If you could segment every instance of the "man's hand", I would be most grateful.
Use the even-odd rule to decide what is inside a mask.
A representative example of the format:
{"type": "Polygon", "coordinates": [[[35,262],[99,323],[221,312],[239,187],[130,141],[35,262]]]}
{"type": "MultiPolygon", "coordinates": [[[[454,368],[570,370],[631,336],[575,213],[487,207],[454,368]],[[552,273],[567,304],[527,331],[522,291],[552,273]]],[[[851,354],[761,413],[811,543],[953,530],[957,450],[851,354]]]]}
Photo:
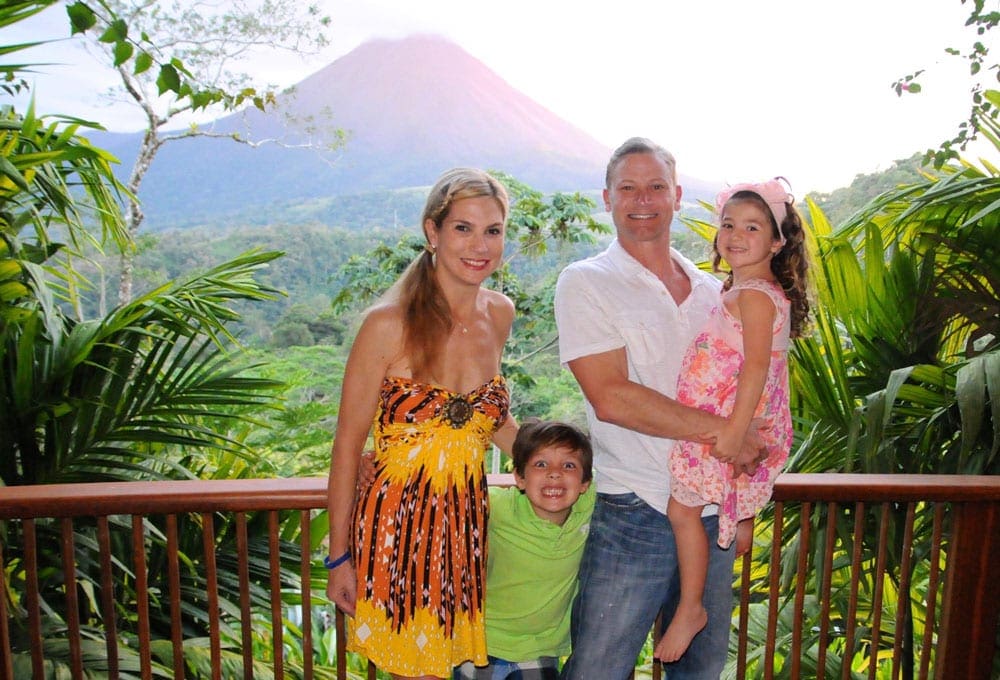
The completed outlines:
{"type": "Polygon", "coordinates": [[[731,461],[735,478],[743,474],[753,475],[759,466],[768,457],[768,451],[759,432],[768,428],[766,420],[762,418],[754,418],[751,422],[743,441],[743,443],[735,457],[731,461]]]}

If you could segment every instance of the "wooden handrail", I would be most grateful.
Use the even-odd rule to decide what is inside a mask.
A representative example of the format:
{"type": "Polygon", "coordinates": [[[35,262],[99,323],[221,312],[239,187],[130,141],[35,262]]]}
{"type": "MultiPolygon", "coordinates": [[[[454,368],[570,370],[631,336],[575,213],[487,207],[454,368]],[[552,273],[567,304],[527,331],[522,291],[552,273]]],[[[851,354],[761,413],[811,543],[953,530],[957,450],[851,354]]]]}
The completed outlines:
{"type": "Polygon", "coordinates": [[[835,473],[786,473],[779,476],[774,489],[773,501],[795,501],[852,502],[859,499],[857,488],[864,488],[864,500],[869,503],[890,501],[905,502],[931,501],[938,502],[959,502],[980,501],[995,502],[1000,500],[1000,476],[835,473]]]}
{"type": "MultiPolygon", "coordinates": [[[[0,519],[107,515],[281,509],[302,510],[326,507],[327,481],[325,477],[229,480],[184,480],[174,481],[64,484],[0,487],[0,519]]],[[[864,488],[865,502],[899,501],[981,502],[1000,502],[1000,476],[843,474],[835,473],[785,473],[777,479],[773,497],[775,501],[846,502],[857,500],[859,487],[864,488]]],[[[512,474],[490,474],[487,479],[491,485],[509,486],[513,484],[512,474]]]]}

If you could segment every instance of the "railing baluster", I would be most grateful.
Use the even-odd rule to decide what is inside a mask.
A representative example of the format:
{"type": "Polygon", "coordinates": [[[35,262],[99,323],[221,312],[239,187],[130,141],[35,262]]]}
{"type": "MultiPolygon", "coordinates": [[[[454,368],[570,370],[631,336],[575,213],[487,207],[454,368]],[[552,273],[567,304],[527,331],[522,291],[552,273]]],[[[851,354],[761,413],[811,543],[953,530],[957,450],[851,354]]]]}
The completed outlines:
{"type": "Polygon", "coordinates": [[[70,669],[74,680],[82,680],[83,675],[79,611],[79,605],[77,591],[76,567],[73,525],[71,518],[62,518],[60,523],[61,529],[61,549],[64,592],[66,600],[66,614],[65,618],[70,654],[70,669]]]}
{"type": "MultiPolygon", "coordinates": [[[[651,659],[651,680],[661,680],[662,674],[662,663],[655,659],[651,659]]],[[[663,611],[661,609],[654,621],[653,630],[658,634],[664,630],[663,621],[663,611]]],[[[633,677],[636,675],[633,669],[633,677]]]]}
{"type": "Polygon", "coordinates": [[[302,634],[303,670],[304,680],[311,680],[313,673],[313,645],[311,599],[311,566],[312,562],[311,549],[311,513],[307,510],[302,510],[300,514],[300,572],[302,601],[301,605],[302,615],[302,634]]]}
{"type": "Polygon", "coordinates": [[[34,678],[44,677],[44,669],[43,644],[41,631],[40,598],[38,579],[38,566],[37,543],[35,521],[27,518],[23,523],[25,549],[24,554],[26,573],[26,600],[29,630],[29,645],[32,663],[32,674],[34,678]]]}
{"type": "Polygon", "coordinates": [[[238,559],[239,598],[241,617],[241,646],[245,680],[253,680],[254,675],[253,660],[252,616],[250,606],[249,553],[249,548],[247,532],[247,518],[245,512],[236,512],[236,534],[238,559]]]}
{"type": "Polygon", "coordinates": [[[899,677],[902,650],[904,642],[905,622],[912,624],[910,617],[910,609],[911,605],[909,594],[911,556],[915,507],[913,503],[908,503],[904,526],[904,533],[901,548],[901,552],[898,594],[896,600],[895,634],[893,643],[892,678],[899,677]]]}
{"type": "Polygon", "coordinates": [[[819,586],[820,600],[819,633],[818,654],[816,674],[817,680],[824,680],[826,669],[826,660],[829,637],[830,615],[832,595],[833,555],[836,539],[836,531],[839,506],[835,501],[827,504],[827,514],[826,531],[823,555],[822,578],[819,586]]]}
{"type": "Polygon", "coordinates": [[[877,671],[881,632],[881,623],[883,596],[888,545],[888,532],[890,521],[890,504],[886,502],[881,505],[881,515],[878,545],[878,553],[875,574],[875,592],[872,605],[873,619],[871,631],[871,663],[869,669],[869,680],[875,680],[877,671]]]}
{"type": "Polygon", "coordinates": [[[148,577],[145,547],[144,520],[143,516],[135,514],[132,517],[132,537],[136,586],[136,602],[140,665],[140,673],[143,680],[152,680],[150,618],[148,594],[148,577]]]}
{"type": "Polygon", "coordinates": [[[269,554],[270,564],[270,591],[273,637],[272,647],[274,655],[274,672],[276,678],[284,677],[283,670],[284,661],[283,656],[283,617],[281,593],[279,530],[277,511],[269,511],[268,517],[269,554]]]}
{"type": "Polygon", "coordinates": [[[739,614],[737,666],[737,680],[745,680],[747,669],[746,657],[747,651],[747,637],[749,622],[749,600],[751,581],[752,551],[755,544],[752,540],[750,548],[742,557],[739,604],[739,614]]]}
{"type": "Polygon", "coordinates": [[[0,672],[5,680],[11,680],[13,676],[13,664],[12,649],[10,645],[10,631],[8,621],[7,597],[4,595],[9,591],[3,566],[7,563],[4,558],[3,544],[0,540],[0,672]]]}
{"type": "Polygon", "coordinates": [[[926,602],[925,627],[920,658],[920,666],[918,676],[919,680],[926,680],[929,676],[930,657],[933,643],[936,615],[936,607],[939,585],[939,573],[940,551],[943,531],[945,504],[940,502],[934,504],[934,511],[932,537],[930,553],[929,557],[930,561],[927,598],[926,602]]]}
{"type": "Polygon", "coordinates": [[[109,680],[117,680],[119,675],[117,613],[115,606],[115,586],[111,548],[109,521],[105,514],[97,518],[97,535],[98,539],[101,589],[100,598],[106,649],[109,680]]]}
{"type": "Polygon", "coordinates": [[[854,506],[855,522],[854,522],[850,586],[847,621],[845,623],[846,633],[844,654],[842,658],[842,680],[849,680],[852,671],[851,662],[854,652],[857,620],[858,593],[860,580],[862,573],[862,561],[864,538],[865,514],[866,510],[864,502],[857,502],[854,506]]]}
{"type": "Polygon", "coordinates": [[[207,612],[209,619],[209,634],[212,675],[213,680],[221,680],[220,608],[219,603],[217,567],[215,549],[214,514],[206,512],[201,515],[202,524],[207,606],[207,612]]]}
{"type": "MultiPolygon", "coordinates": [[[[776,634],[779,604],[779,578],[771,578],[769,592],[769,605],[765,648],[764,673],[765,680],[772,678],[774,673],[774,657],[776,646],[776,634]]],[[[776,501],[774,511],[774,525],[771,548],[770,573],[776,576],[780,573],[780,564],[782,538],[784,527],[783,512],[784,504],[776,501]]]]}
{"type": "Polygon", "coordinates": [[[337,678],[347,678],[346,661],[347,656],[346,649],[346,639],[347,635],[346,628],[346,616],[339,608],[335,608],[334,619],[336,643],[336,660],[337,678]]]}
{"type": "Polygon", "coordinates": [[[185,674],[183,651],[181,593],[179,563],[179,542],[177,520],[177,516],[172,513],[165,517],[167,543],[166,562],[167,570],[169,603],[171,616],[170,622],[173,672],[175,678],[183,678],[185,674]]]}
{"type": "Polygon", "coordinates": [[[803,502],[800,508],[800,516],[798,544],[798,555],[795,582],[792,636],[792,648],[786,658],[786,662],[789,666],[790,677],[795,680],[801,677],[801,658],[803,629],[803,617],[809,553],[810,549],[811,525],[812,504],[808,502],[803,502]]]}

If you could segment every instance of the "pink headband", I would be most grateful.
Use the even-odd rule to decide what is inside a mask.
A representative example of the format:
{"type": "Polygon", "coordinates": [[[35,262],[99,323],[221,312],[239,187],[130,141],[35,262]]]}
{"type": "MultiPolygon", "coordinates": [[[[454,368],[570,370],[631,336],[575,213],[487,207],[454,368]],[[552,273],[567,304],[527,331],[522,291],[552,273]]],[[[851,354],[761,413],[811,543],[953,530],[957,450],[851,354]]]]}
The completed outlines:
{"type": "Polygon", "coordinates": [[[761,183],[743,183],[730,186],[720,191],[716,198],[716,212],[721,216],[722,210],[726,203],[738,192],[745,191],[754,193],[761,197],[769,207],[776,222],[782,246],[786,243],[786,238],[782,230],[782,223],[787,215],[788,209],[787,205],[794,202],[794,197],[786,191],[783,181],[787,184],[787,180],[781,176],[761,183]]]}

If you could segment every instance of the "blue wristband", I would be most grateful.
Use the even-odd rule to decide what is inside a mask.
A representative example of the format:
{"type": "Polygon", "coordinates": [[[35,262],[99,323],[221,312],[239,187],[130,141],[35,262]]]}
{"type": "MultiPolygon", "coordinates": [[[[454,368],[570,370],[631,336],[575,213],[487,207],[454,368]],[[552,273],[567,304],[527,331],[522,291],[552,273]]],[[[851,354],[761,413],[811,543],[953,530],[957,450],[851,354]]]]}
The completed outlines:
{"type": "Polygon", "coordinates": [[[334,569],[350,559],[351,555],[350,549],[345,552],[345,553],[336,559],[332,559],[329,555],[325,556],[323,562],[326,568],[330,570],[334,569]]]}

